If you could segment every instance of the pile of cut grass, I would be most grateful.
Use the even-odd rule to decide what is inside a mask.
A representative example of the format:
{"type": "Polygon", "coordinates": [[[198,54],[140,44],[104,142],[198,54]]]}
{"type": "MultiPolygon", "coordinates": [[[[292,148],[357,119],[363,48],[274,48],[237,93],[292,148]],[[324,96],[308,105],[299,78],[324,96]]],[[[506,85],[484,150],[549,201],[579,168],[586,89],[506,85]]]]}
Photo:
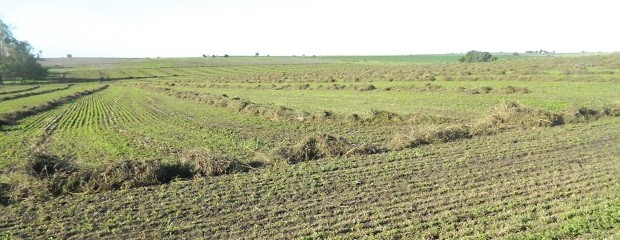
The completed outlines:
{"type": "Polygon", "coordinates": [[[346,138],[334,136],[326,134],[312,134],[291,147],[284,146],[277,149],[274,154],[276,159],[280,159],[292,164],[312,160],[335,157],[341,157],[355,155],[380,153],[386,150],[379,147],[362,144],[363,145],[357,145],[352,143],[346,138]]]}
{"type": "Polygon", "coordinates": [[[490,125],[495,126],[506,126],[510,128],[517,127],[517,128],[540,127],[545,127],[561,125],[564,123],[563,116],[545,110],[523,106],[523,105],[513,102],[505,102],[505,103],[495,106],[488,118],[482,120],[487,120],[490,125]]]}
{"type": "Polygon", "coordinates": [[[469,138],[477,136],[491,135],[514,129],[525,129],[539,127],[550,127],[562,125],[568,123],[579,123],[593,121],[605,116],[620,116],[620,105],[610,107],[599,110],[587,108],[580,108],[563,115],[540,109],[525,106],[512,102],[506,102],[494,107],[488,116],[476,120],[471,124],[466,124],[450,125],[446,127],[440,127],[436,126],[414,129],[408,132],[395,134],[389,144],[389,149],[394,150],[400,150],[428,144],[446,142],[469,138]]]}
{"type": "Polygon", "coordinates": [[[506,94],[525,94],[533,92],[528,88],[526,87],[519,87],[508,85],[510,86],[504,87],[499,89],[499,93],[506,94]]]}
{"type": "Polygon", "coordinates": [[[620,103],[616,102],[616,103],[610,105],[610,106],[599,109],[584,107],[576,108],[572,108],[565,111],[564,115],[565,122],[570,123],[578,123],[587,122],[599,119],[599,118],[607,116],[617,117],[620,116],[620,103]]]}
{"type": "Polygon", "coordinates": [[[473,137],[466,125],[453,125],[446,127],[439,127],[435,126],[431,127],[427,127],[420,129],[412,129],[411,131],[404,133],[399,133],[394,136],[388,145],[390,149],[398,151],[403,149],[412,148],[424,145],[435,143],[449,142],[461,139],[469,138],[473,137]]]}
{"type": "Polygon", "coordinates": [[[86,192],[97,192],[142,187],[168,183],[173,181],[246,172],[260,165],[255,163],[246,164],[232,157],[215,155],[209,153],[202,150],[191,150],[184,153],[179,160],[172,162],[165,162],[154,160],[144,161],[126,160],[109,163],[87,169],[80,169],[72,160],[51,154],[41,150],[32,154],[27,162],[15,172],[11,173],[13,177],[10,181],[0,184],[0,203],[4,205],[25,200],[45,200],[64,194],[86,192]]]}

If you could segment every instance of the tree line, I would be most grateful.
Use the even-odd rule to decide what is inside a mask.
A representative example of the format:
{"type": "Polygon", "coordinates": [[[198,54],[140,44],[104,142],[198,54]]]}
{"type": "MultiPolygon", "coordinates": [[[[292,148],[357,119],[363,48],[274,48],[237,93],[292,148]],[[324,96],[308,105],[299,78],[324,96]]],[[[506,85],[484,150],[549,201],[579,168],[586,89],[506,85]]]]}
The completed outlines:
{"type": "Polygon", "coordinates": [[[0,84],[5,80],[19,80],[24,81],[28,79],[41,79],[46,77],[48,73],[47,69],[37,62],[37,58],[31,53],[32,49],[31,45],[25,41],[21,41],[15,38],[10,30],[9,26],[0,19],[0,84]]]}

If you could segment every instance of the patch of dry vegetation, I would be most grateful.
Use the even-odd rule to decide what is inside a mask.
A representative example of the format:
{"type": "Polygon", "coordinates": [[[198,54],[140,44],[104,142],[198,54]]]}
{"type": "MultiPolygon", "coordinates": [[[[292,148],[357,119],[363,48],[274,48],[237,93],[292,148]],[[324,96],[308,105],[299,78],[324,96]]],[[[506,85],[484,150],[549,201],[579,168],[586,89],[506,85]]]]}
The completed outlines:
{"type": "Polygon", "coordinates": [[[390,150],[399,150],[435,143],[447,142],[479,136],[490,135],[513,129],[524,129],[536,127],[551,127],[571,123],[589,122],[605,116],[620,116],[620,105],[607,108],[600,110],[585,108],[580,108],[572,112],[562,115],[539,109],[528,107],[512,102],[505,102],[493,108],[490,114],[486,117],[478,119],[471,124],[466,124],[452,125],[445,127],[440,127],[436,126],[414,129],[408,132],[400,133],[395,134],[388,145],[390,150]]]}
{"type": "Polygon", "coordinates": [[[518,93],[523,94],[531,93],[531,91],[529,88],[525,87],[517,87],[509,85],[510,86],[504,87],[499,89],[499,92],[505,94],[514,94],[518,93]]]}
{"type": "Polygon", "coordinates": [[[335,157],[339,157],[366,154],[373,154],[385,151],[386,150],[376,146],[364,145],[366,144],[358,145],[354,144],[345,138],[324,134],[312,134],[291,147],[281,147],[275,151],[275,158],[280,159],[292,164],[312,160],[335,157]]]}
{"type": "Polygon", "coordinates": [[[183,153],[178,161],[170,162],[163,162],[155,160],[147,161],[124,160],[110,163],[87,169],[80,169],[69,159],[57,156],[41,150],[37,150],[24,165],[11,175],[13,176],[9,182],[0,184],[0,203],[5,204],[26,200],[43,200],[63,194],[85,192],[95,192],[142,187],[167,183],[180,179],[190,179],[202,177],[215,176],[245,172],[259,166],[259,163],[244,163],[232,157],[214,155],[202,150],[195,149],[183,153]]]}
{"type": "Polygon", "coordinates": [[[569,109],[565,111],[564,115],[565,122],[570,123],[578,123],[587,122],[591,121],[596,120],[602,117],[609,116],[617,117],[620,116],[620,102],[613,103],[609,106],[598,109],[584,107],[576,108],[569,109]]]}

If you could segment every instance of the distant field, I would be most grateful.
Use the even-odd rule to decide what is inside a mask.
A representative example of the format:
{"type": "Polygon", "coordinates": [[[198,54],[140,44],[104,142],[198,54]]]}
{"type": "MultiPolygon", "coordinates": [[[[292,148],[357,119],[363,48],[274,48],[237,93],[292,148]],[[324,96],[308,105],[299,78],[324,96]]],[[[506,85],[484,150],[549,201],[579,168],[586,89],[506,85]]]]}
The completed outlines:
{"type": "Polygon", "coordinates": [[[457,63],[461,55],[244,57],[165,59],[115,59],[97,58],[47,59],[42,62],[56,74],[46,83],[0,85],[0,226],[0,239],[65,238],[83,239],[104,238],[223,238],[230,239],[313,238],[444,239],[614,239],[620,237],[620,130],[620,54],[591,54],[546,56],[505,54],[498,61],[486,63],[457,63]]]}
{"type": "Polygon", "coordinates": [[[460,57],[465,54],[439,54],[437,55],[405,55],[383,56],[326,56],[320,58],[326,59],[342,61],[347,62],[382,62],[405,63],[436,63],[453,62],[457,62],[460,57]]]}

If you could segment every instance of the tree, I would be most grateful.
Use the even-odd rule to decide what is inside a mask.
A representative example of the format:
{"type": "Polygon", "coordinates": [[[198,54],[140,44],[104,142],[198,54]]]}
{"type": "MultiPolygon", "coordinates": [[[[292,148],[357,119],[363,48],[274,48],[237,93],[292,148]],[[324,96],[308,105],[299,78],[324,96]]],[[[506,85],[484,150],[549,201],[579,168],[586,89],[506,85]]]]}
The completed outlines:
{"type": "MultiPolygon", "coordinates": [[[[68,58],[72,58],[73,57],[72,54],[67,54],[66,57],[68,58]]],[[[159,57],[158,56],[158,58],[159,58],[159,57]]]]}
{"type": "Polygon", "coordinates": [[[473,50],[468,52],[467,52],[465,56],[462,57],[458,60],[461,62],[487,62],[497,60],[497,57],[493,56],[488,52],[481,52],[473,50]]]}
{"type": "Polygon", "coordinates": [[[255,53],[255,57],[258,57],[259,55],[259,53],[255,53]]]}
{"type": "Polygon", "coordinates": [[[48,71],[37,62],[35,56],[31,53],[32,48],[28,42],[15,39],[8,25],[7,25],[0,19],[0,84],[4,78],[4,80],[9,79],[20,79],[23,81],[27,79],[40,79],[47,76],[48,71]]]}
{"type": "Polygon", "coordinates": [[[207,55],[205,54],[202,55],[203,58],[207,58],[207,55]]]}

